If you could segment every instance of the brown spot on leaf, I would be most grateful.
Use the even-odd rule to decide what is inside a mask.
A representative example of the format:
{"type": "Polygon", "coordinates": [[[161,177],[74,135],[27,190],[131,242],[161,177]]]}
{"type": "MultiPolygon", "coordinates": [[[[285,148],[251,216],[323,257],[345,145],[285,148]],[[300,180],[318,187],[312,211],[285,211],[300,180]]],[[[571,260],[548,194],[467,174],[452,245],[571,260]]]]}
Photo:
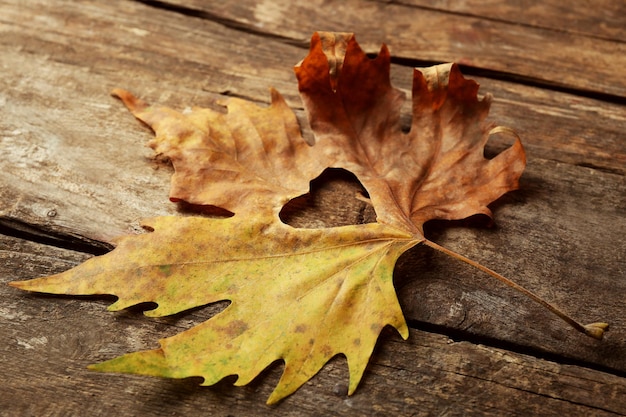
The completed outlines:
{"type": "Polygon", "coordinates": [[[224,330],[227,335],[231,337],[235,337],[240,335],[244,333],[249,327],[247,323],[242,320],[235,320],[231,322],[226,327],[225,325],[224,330]]]}
{"type": "Polygon", "coordinates": [[[329,357],[333,356],[333,350],[331,346],[327,344],[322,347],[321,352],[325,357],[329,357]]]}

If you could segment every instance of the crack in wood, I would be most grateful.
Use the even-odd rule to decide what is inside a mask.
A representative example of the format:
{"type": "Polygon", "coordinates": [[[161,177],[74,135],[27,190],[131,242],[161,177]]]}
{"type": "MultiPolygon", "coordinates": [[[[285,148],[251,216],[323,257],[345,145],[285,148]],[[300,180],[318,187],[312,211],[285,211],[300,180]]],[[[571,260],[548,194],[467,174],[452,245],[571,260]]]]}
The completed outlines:
{"type": "Polygon", "coordinates": [[[39,225],[33,225],[13,218],[0,217],[0,234],[47,245],[95,255],[101,255],[106,253],[113,249],[113,246],[107,243],[88,238],[75,234],[53,231],[39,225]]]}
{"type": "MultiPolygon", "coordinates": [[[[598,91],[591,91],[577,88],[555,83],[540,79],[511,72],[507,72],[462,64],[458,64],[462,72],[466,76],[480,77],[519,84],[525,86],[551,91],[573,95],[579,97],[594,99],[608,103],[622,105],[626,105],[626,97],[598,91]]],[[[392,56],[390,61],[394,64],[410,67],[428,67],[444,63],[397,56],[392,56]]]]}
{"type": "Polygon", "coordinates": [[[407,320],[407,324],[410,329],[446,336],[455,342],[466,342],[476,345],[480,345],[493,348],[530,356],[534,358],[548,361],[563,365],[567,365],[576,366],[609,374],[621,377],[626,377],[626,372],[606,366],[545,351],[538,348],[527,345],[514,343],[507,341],[473,333],[455,328],[416,320],[407,320]]]}
{"type": "Polygon", "coordinates": [[[209,20],[230,29],[242,31],[247,34],[259,36],[266,38],[280,41],[287,44],[303,48],[308,50],[309,44],[308,39],[304,40],[299,40],[260,30],[254,27],[233,19],[230,19],[208,11],[190,7],[169,3],[165,1],[153,0],[134,0],[149,7],[174,12],[185,16],[209,20]]]}

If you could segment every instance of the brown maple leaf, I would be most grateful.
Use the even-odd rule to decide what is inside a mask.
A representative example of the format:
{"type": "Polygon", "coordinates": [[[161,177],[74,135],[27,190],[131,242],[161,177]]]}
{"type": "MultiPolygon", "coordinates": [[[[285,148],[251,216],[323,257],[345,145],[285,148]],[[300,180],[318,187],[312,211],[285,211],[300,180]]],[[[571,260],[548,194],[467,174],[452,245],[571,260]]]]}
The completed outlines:
{"type": "MultiPolygon", "coordinates": [[[[429,219],[460,219],[476,214],[491,215],[486,205],[517,186],[526,161],[520,140],[491,160],[482,156],[489,134],[499,129],[486,122],[490,98],[477,99],[478,84],[463,78],[455,64],[414,70],[413,119],[409,133],[402,132],[399,109],[405,96],[389,82],[390,54],[384,45],[376,59],[368,59],[351,34],[314,34],[309,54],[295,70],[316,143],[312,148],[303,140],[295,117],[278,93],[272,89],[272,104],[267,110],[238,99],[226,100],[226,114],[199,108],[183,114],[163,107],[152,107],[122,89],[115,91],[137,118],[151,126],[157,136],[149,145],[172,161],[175,169],[170,195],[171,200],[221,207],[235,214],[231,218],[163,217],[144,222],[151,233],[121,238],[113,251],[63,273],[12,285],[26,290],[70,294],[115,294],[119,300],[109,308],[116,310],[149,301],[159,305],[145,314],[159,317],[222,300],[233,301],[225,310],[203,323],[176,336],[161,340],[159,349],[132,353],[92,366],[97,370],[181,378],[200,375],[208,386],[230,375],[238,375],[236,385],[247,384],[275,360],[284,360],[285,370],[268,403],[273,403],[289,395],[317,373],[328,360],[339,353],[346,356],[350,374],[349,395],[357,388],[382,327],[393,325],[405,339],[409,332],[393,288],[393,268],[400,254],[422,242],[473,265],[506,282],[505,278],[424,238],[422,226],[429,219]],[[311,230],[293,228],[281,222],[278,213],[287,201],[308,191],[309,182],[328,167],[343,167],[356,175],[367,190],[378,217],[377,223],[311,230]]],[[[517,286],[583,332],[599,338],[607,325],[603,323],[582,326],[529,292],[517,286]]]]}

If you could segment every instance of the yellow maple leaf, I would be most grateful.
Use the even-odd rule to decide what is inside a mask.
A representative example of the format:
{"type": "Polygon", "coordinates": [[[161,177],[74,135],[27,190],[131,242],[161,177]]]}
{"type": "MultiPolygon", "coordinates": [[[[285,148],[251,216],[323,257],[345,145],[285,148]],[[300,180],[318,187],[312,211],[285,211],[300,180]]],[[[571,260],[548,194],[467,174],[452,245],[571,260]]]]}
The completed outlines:
{"type": "Polygon", "coordinates": [[[20,288],[50,293],[77,294],[115,294],[120,298],[109,309],[118,310],[144,302],[156,302],[158,307],[145,313],[149,316],[163,316],[221,300],[231,300],[232,304],[210,320],[178,335],[161,341],[161,349],[131,354],[91,367],[102,371],[125,372],[177,378],[200,376],[204,378],[204,385],[212,385],[228,375],[239,375],[236,385],[245,385],[278,358],[285,361],[285,372],[268,402],[274,402],[291,393],[318,372],[329,359],[338,354],[346,355],[350,371],[350,394],[357,387],[382,327],[393,325],[404,338],[408,337],[408,330],[395,295],[392,279],[394,265],[400,254],[418,242],[410,235],[384,225],[374,224],[347,226],[328,229],[296,229],[263,216],[252,219],[235,216],[227,219],[211,219],[196,217],[160,217],[144,223],[154,232],[121,239],[113,252],[90,260],[65,273],[21,283],[20,288]]]}

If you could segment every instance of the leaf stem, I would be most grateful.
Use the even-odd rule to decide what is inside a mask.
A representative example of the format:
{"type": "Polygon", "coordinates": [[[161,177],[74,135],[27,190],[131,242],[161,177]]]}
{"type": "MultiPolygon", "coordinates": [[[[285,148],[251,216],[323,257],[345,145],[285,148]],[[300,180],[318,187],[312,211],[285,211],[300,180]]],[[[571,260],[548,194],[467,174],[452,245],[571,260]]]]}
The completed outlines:
{"type": "Polygon", "coordinates": [[[603,335],[604,331],[608,329],[608,324],[600,322],[584,325],[578,322],[565,313],[543,299],[537,295],[518,284],[512,281],[500,274],[464,256],[426,239],[423,243],[432,248],[470,265],[488,274],[530,298],[543,306],[563,320],[576,330],[589,336],[596,339],[601,340],[603,335]]]}

